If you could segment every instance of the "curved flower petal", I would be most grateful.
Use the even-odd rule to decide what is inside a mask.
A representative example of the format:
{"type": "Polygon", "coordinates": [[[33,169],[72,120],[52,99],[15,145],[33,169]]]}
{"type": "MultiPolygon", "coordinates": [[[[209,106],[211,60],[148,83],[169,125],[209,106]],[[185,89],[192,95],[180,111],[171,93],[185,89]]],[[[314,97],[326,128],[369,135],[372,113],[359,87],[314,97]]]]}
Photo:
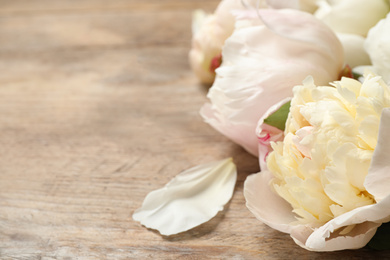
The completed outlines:
{"type": "Polygon", "coordinates": [[[244,196],[246,200],[246,206],[255,216],[259,220],[271,227],[282,232],[290,233],[293,227],[289,224],[297,220],[292,212],[292,208],[289,203],[288,203],[275,192],[271,188],[269,184],[273,177],[272,173],[268,171],[264,171],[248,176],[244,184],[244,196]]]}
{"type": "MultiPolygon", "coordinates": [[[[212,104],[207,105],[200,111],[206,121],[219,131],[254,155],[258,155],[257,140],[255,130],[258,121],[268,108],[287,97],[292,96],[292,88],[302,82],[308,75],[312,75],[316,83],[321,85],[337,79],[343,63],[343,50],[339,41],[332,31],[310,14],[294,10],[282,9],[284,10],[259,10],[260,14],[269,28],[262,24],[247,22],[248,26],[238,27],[231,37],[226,41],[223,51],[223,62],[221,67],[217,69],[217,77],[208,95],[212,104]]],[[[247,20],[259,19],[248,11],[247,20]]]]}
{"type": "Polygon", "coordinates": [[[354,34],[338,33],[337,34],[337,35],[343,46],[344,50],[344,55],[345,63],[349,65],[352,69],[353,68],[357,66],[367,65],[371,64],[370,58],[367,52],[365,51],[364,46],[365,38],[362,36],[354,34]]]}
{"type": "Polygon", "coordinates": [[[306,241],[305,246],[310,249],[316,249],[316,251],[330,251],[346,249],[356,249],[365,246],[373,236],[377,228],[383,223],[390,221],[390,196],[388,196],[378,203],[358,208],[333,219],[313,232],[306,241]],[[343,233],[343,228],[352,226],[354,228],[346,234],[346,235],[340,237],[340,233],[343,233]],[[338,243],[342,237],[343,237],[344,243],[338,243]]]}
{"type": "Polygon", "coordinates": [[[334,1],[320,0],[319,3],[319,7],[314,15],[321,20],[336,32],[355,34],[363,36],[366,36],[371,27],[372,27],[380,20],[385,17],[389,10],[389,5],[388,1],[378,0],[372,0],[368,1],[364,0],[344,0],[334,1]]]}
{"type": "MultiPolygon", "coordinates": [[[[364,247],[370,240],[374,235],[377,229],[381,225],[373,222],[363,222],[365,223],[352,225],[354,233],[347,236],[337,236],[333,234],[334,238],[327,240],[326,235],[322,236],[315,237],[311,237],[310,241],[307,240],[307,232],[302,236],[298,236],[292,232],[291,236],[297,244],[306,249],[312,251],[322,252],[329,251],[334,251],[348,249],[358,249],[364,247]]],[[[297,228],[297,230],[301,230],[304,228],[297,228]]],[[[330,236],[332,237],[332,233],[330,236]]]]}
{"type": "Polygon", "coordinates": [[[317,8],[317,0],[266,0],[267,3],[269,7],[275,8],[279,9],[286,8],[301,10],[306,12],[313,13],[317,8]]]}
{"type": "Polygon", "coordinates": [[[299,9],[300,9],[300,0],[266,0],[267,5],[270,7],[278,9],[284,8],[299,9]]]}
{"type": "Polygon", "coordinates": [[[373,66],[372,70],[379,74],[387,83],[390,83],[390,48],[387,47],[390,46],[390,33],[389,35],[390,27],[390,14],[388,14],[386,18],[377,23],[378,24],[369,31],[369,32],[364,46],[371,59],[373,66]]]}
{"type": "Polygon", "coordinates": [[[378,139],[381,142],[378,142],[374,152],[368,174],[365,180],[364,185],[368,192],[372,194],[377,202],[382,200],[386,197],[390,195],[390,154],[390,135],[389,137],[390,129],[390,108],[388,108],[383,110],[380,125],[378,139]]]}
{"type": "Polygon", "coordinates": [[[208,221],[216,215],[219,211],[223,210],[223,206],[231,199],[235,185],[237,176],[236,167],[231,158],[221,161],[200,165],[182,172],[178,175],[162,188],[151,192],[146,197],[141,207],[133,213],[133,219],[140,222],[146,227],[158,230],[163,235],[171,235],[186,231],[208,221]]]}

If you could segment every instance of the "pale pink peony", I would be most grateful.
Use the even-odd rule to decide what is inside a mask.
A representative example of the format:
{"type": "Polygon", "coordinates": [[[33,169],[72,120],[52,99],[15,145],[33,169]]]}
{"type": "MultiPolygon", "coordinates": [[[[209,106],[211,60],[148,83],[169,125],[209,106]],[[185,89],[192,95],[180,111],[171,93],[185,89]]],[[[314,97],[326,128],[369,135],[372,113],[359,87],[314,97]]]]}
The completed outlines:
{"type": "Polygon", "coordinates": [[[256,12],[240,12],[234,34],[226,41],[222,54],[223,58],[222,66],[217,71],[217,77],[208,94],[211,103],[207,104],[202,108],[201,113],[206,122],[254,155],[258,155],[258,141],[255,131],[257,123],[270,106],[292,95],[293,86],[300,84],[308,75],[312,75],[316,83],[324,84],[337,79],[343,65],[343,49],[338,39],[330,29],[311,15],[302,11],[284,9],[286,10],[260,10],[261,22],[256,12]]]}

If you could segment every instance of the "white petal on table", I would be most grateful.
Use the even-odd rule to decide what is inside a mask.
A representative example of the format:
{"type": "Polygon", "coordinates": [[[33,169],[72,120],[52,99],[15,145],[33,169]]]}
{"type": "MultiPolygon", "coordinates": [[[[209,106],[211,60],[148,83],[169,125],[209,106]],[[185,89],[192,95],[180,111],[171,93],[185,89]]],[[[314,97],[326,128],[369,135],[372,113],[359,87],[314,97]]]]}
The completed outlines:
{"type": "Polygon", "coordinates": [[[171,235],[186,231],[195,227],[208,221],[216,215],[232,197],[237,177],[237,172],[236,167],[231,158],[194,167],[183,172],[178,175],[162,188],[151,192],[147,195],[143,203],[142,207],[135,211],[132,218],[146,227],[158,230],[163,235],[171,235]]]}

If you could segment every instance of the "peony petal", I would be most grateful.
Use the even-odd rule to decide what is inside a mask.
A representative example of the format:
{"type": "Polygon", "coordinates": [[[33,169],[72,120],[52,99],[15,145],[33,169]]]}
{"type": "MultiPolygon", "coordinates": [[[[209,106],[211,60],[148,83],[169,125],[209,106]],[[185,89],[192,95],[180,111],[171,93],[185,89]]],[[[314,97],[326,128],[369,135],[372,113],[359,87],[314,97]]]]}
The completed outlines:
{"type": "Polygon", "coordinates": [[[390,190],[390,134],[390,108],[385,108],[382,112],[380,124],[379,128],[378,141],[374,152],[369,170],[367,176],[365,180],[364,185],[367,191],[374,196],[377,202],[390,195],[390,190]]]}
{"type": "Polygon", "coordinates": [[[200,30],[207,20],[211,15],[200,9],[196,9],[198,10],[193,11],[192,16],[192,22],[191,26],[192,30],[192,34],[194,35],[200,31],[200,30]]]}
{"type": "Polygon", "coordinates": [[[281,101],[270,107],[260,119],[257,125],[256,133],[258,138],[258,150],[259,162],[261,171],[267,170],[266,159],[268,155],[272,150],[271,143],[272,142],[282,141],[284,137],[284,132],[277,128],[264,123],[264,120],[279,109],[279,108],[292,99],[289,97],[281,101]]]}
{"type": "Polygon", "coordinates": [[[289,224],[297,220],[292,212],[292,208],[289,203],[288,203],[275,192],[270,187],[269,183],[274,176],[268,171],[261,171],[263,172],[248,176],[244,185],[244,193],[247,208],[261,221],[271,227],[282,232],[290,233],[294,227],[289,224]]]}
{"type": "Polygon", "coordinates": [[[358,249],[363,247],[371,240],[380,224],[371,222],[365,222],[361,224],[354,226],[353,229],[355,233],[353,236],[337,236],[329,240],[325,241],[325,238],[321,237],[318,241],[318,237],[310,236],[310,241],[307,241],[303,235],[299,240],[292,232],[291,235],[295,242],[300,246],[308,250],[321,252],[328,251],[332,251],[348,249],[358,249]]]}
{"type": "Polygon", "coordinates": [[[356,249],[365,246],[374,235],[378,227],[383,223],[390,221],[390,196],[388,196],[379,202],[379,203],[357,208],[331,220],[324,225],[317,229],[310,235],[305,244],[305,248],[315,251],[330,251],[348,249],[356,249]],[[350,225],[357,225],[346,235],[341,236],[340,233],[344,227],[352,226],[350,225]]]}
{"type": "Polygon", "coordinates": [[[345,63],[349,65],[352,69],[353,68],[357,66],[367,65],[371,64],[370,58],[364,48],[364,44],[365,38],[362,36],[354,34],[341,33],[337,33],[337,35],[344,48],[344,55],[345,63]]]}
{"type": "Polygon", "coordinates": [[[390,43],[390,34],[388,33],[390,29],[390,14],[388,14],[386,18],[378,22],[374,27],[370,29],[366,40],[364,46],[371,59],[374,68],[372,70],[381,75],[385,82],[390,83],[390,61],[389,63],[390,55],[390,50],[388,47],[390,43]]]}
{"type": "Polygon", "coordinates": [[[236,167],[231,158],[220,161],[201,165],[200,165],[182,172],[178,175],[162,188],[151,192],[147,195],[141,207],[134,212],[133,219],[139,222],[148,228],[156,229],[163,235],[171,235],[186,231],[208,221],[215,216],[218,212],[223,210],[224,205],[231,199],[235,185],[237,176],[236,167]]]}
{"type": "Polygon", "coordinates": [[[345,33],[358,34],[356,35],[366,36],[368,31],[381,19],[384,18],[389,11],[389,5],[388,1],[378,0],[373,0],[369,1],[365,0],[354,0],[332,1],[323,0],[319,1],[319,8],[314,15],[321,20],[336,32],[345,33]]]}
{"type": "MultiPolygon", "coordinates": [[[[269,10],[261,10],[260,13],[262,21],[272,32],[285,38],[304,43],[310,43],[315,44],[316,48],[322,49],[323,53],[328,56],[333,65],[338,63],[341,57],[329,55],[329,52],[335,55],[342,55],[343,48],[340,48],[340,44],[337,36],[330,32],[329,28],[309,14],[293,10],[282,10],[286,15],[278,15],[273,13],[269,10]],[[297,16],[295,20],[291,18],[297,16]],[[303,24],[307,25],[302,28],[303,24]]],[[[316,65],[325,68],[329,68],[330,64],[319,64],[318,61],[325,62],[318,58],[316,65]]],[[[298,48],[294,51],[300,51],[298,48]]]]}
{"type": "Polygon", "coordinates": [[[300,5],[299,0],[266,0],[267,5],[270,7],[278,9],[284,8],[299,9],[300,9],[300,5]]]}

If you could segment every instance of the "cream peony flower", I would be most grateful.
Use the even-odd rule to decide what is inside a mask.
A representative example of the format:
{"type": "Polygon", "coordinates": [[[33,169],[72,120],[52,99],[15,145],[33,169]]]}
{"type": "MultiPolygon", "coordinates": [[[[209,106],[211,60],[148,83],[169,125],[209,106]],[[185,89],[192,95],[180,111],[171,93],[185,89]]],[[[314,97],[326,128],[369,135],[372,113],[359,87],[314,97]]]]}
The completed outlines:
{"type": "Polygon", "coordinates": [[[257,122],[264,114],[268,107],[292,95],[292,86],[301,83],[306,76],[312,75],[317,83],[326,84],[330,81],[337,80],[343,65],[343,49],[337,38],[329,28],[309,14],[294,10],[260,10],[260,15],[267,26],[263,25],[256,13],[252,12],[241,13],[234,33],[225,43],[222,66],[217,71],[217,77],[208,94],[211,104],[206,104],[200,112],[207,122],[219,131],[254,155],[258,155],[257,140],[255,132],[257,122]]]}
{"type": "Polygon", "coordinates": [[[380,224],[390,220],[390,178],[387,173],[390,166],[390,139],[388,135],[390,128],[390,88],[377,76],[367,75],[363,83],[353,79],[346,78],[334,83],[334,87],[316,87],[311,79],[305,80],[304,85],[295,87],[289,115],[286,124],[284,141],[272,144],[274,150],[267,158],[268,171],[250,176],[245,183],[245,194],[248,208],[263,222],[276,229],[290,234],[297,244],[309,250],[318,251],[327,251],[359,248],[365,246],[375,233],[380,224]]]}
{"type": "Polygon", "coordinates": [[[388,14],[386,18],[381,20],[377,25],[370,30],[365,43],[365,48],[369,55],[371,59],[373,65],[372,69],[377,73],[382,76],[385,81],[390,84],[390,31],[390,14],[388,14]]]}

